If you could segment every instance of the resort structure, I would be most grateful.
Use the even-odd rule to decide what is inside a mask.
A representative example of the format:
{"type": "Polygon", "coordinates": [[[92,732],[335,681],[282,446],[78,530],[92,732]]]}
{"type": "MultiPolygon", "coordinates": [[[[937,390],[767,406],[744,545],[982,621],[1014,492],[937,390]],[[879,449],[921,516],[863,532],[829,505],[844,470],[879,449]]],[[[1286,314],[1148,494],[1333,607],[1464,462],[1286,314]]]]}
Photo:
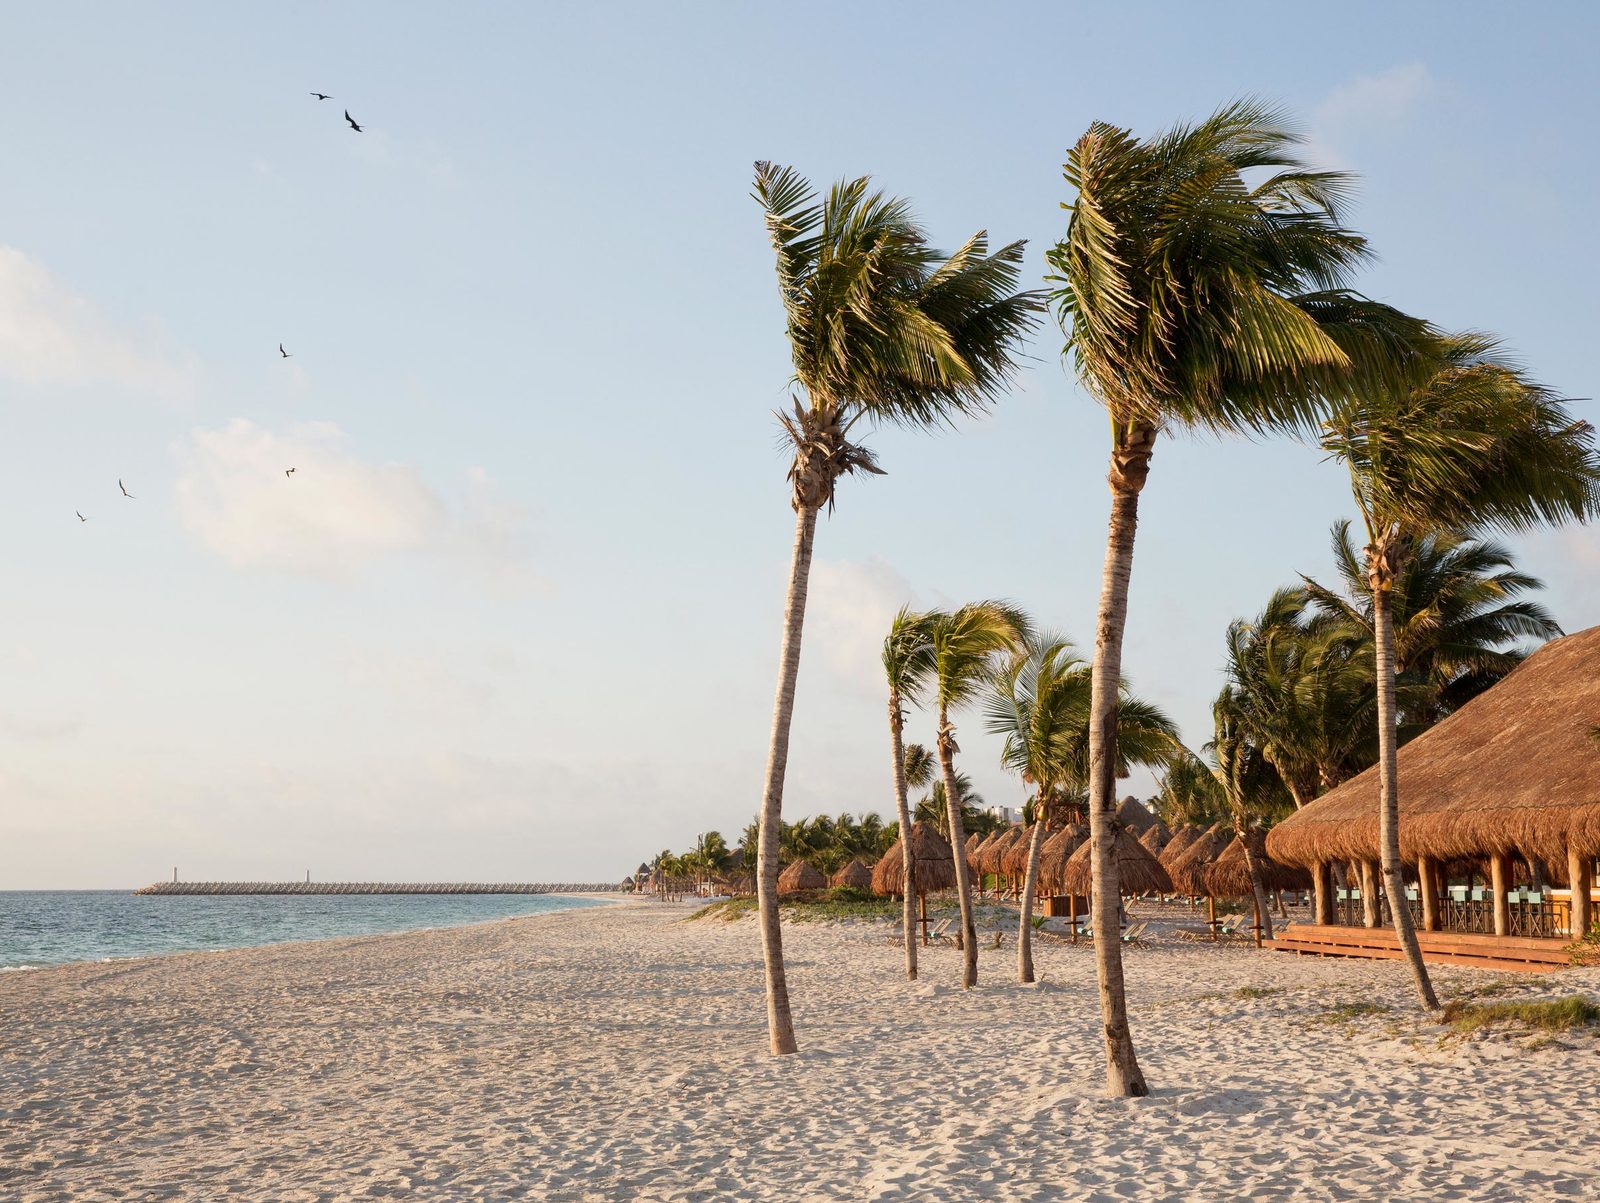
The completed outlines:
{"type": "MultiPolygon", "coordinates": [[[[1399,749],[1399,843],[1408,881],[1406,900],[1428,960],[1524,968],[1557,967],[1570,962],[1567,946],[1589,933],[1596,924],[1595,861],[1600,852],[1600,626],[1555,640],[1536,651],[1504,680],[1399,749]]],[[[1399,955],[1378,871],[1379,770],[1375,766],[1328,792],[1277,825],[1266,840],[1269,853],[1276,861],[1310,870],[1314,891],[1314,923],[1289,926],[1275,945],[1294,951],[1378,956],[1399,955]]]]}

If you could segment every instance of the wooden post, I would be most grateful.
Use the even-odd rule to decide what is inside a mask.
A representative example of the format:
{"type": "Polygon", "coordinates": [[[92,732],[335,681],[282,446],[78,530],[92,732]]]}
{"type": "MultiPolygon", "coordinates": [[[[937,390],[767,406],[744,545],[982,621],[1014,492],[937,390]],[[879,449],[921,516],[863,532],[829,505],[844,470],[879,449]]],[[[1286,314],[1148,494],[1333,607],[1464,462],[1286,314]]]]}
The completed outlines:
{"type": "Polygon", "coordinates": [[[1214,943],[1218,938],[1217,929],[1218,925],[1216,917],[1215,904],[1215,898],[1208,894],[1207,896],[1208,910],[1208,925],[1211,930],[1211,938],[1214,943]]]}
{"type": "Polygon", "coordinates": [[[1360,863],[1361,889],[1364,925],[1369,928],[1378,928],[1381,924],[1381,912],[1378,896],[1378,884],[1379,876],[1376,863],[1370,860],[1363,859],[1360,863]]]}
{"type": "Polygon", "coordinates": [[[1072,930],[1072,943],[1076,944],[1079,939],[1076,904],[1076,899],[1077,895],[1073,892],[1069,892],[1069,919],[1072,930]]]}
{"type": "Polygon", "coordinates": [[[1508,898],[1510,879],[1510,857],[1504,853],[1496,853],[1490,858],[1490,881],[1493,904],[1493,917],[1494,935],[1505,936],[1510,934],[1510,910],[1508,898]]]}
{"type": "Polygon", "coordinates": [[[926,902],[926,892],[918,894],[920,917],[922,932],[922,943],[924,947],[929,946],[928,921],[926,902]]]}
{"type": "Polygon", "coordinates": [[[1321,925],[1329,925],[1333,923],[1333,900],[1330,885],[1330,865],[1326,862],[1318,862],[1313,865],[1314,908],[1314,923],[1321,925]]]}
{"type": "Polygon", "coordinates": [[[1257,949],[1262,948],[1262,917],[1259,897],[1252,891],[1254,915],[1254,944],[1257,949]]]}
{"type": "Polygon", "coordinates": [[[1568,879],[1571,891],[1570,919],[1569,932],[1572,940],[1577,941],[1585,937],[1594,921],[1590,897],[1593,882],[1592,867],[1592,858],[1580,854],[1569,846],[1568,853],[1568,879]]]}
{"type": "MultiPolygon", "coordinates": [[[[1422,930],[1433,932],[1439,930],[1439,912],[1438,883],[1433,859],[1426,856],[1419,856],[1417,866],[1422,914],[1422,930]]],[[[1391,905],[1404,904],[1404,900],[1391,900],[1391,905]]]]}

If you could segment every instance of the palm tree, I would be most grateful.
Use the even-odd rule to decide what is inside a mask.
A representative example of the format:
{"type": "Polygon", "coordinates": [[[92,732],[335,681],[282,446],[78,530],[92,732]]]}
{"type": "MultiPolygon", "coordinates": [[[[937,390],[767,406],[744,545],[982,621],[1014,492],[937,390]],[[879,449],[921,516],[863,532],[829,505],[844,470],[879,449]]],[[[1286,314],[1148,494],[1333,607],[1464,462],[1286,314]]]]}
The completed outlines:
{"type": "Polygon", "coordinates": [[[954,768],[954,754],[959,751],[950,714],[977,698],[982,688],[992,679],[999,660],[1015,652],[1030,633],[1030,621],[1020,610],[1004,602],[982,601],[933,615],[931,637],[938,718],[936,746],[948,816],[947,835],[953,854],[962,930],[963,988],[971,988],[977,984],[977,947],[964,844],[966,838],[963,821],[965,794],[954,768]]]}
{"type": "Polygon", "coordinates": [[[1337,407],[1324,424],[1321,447],[1346,466],[1367,537],[1363,566],[1371,601],[1371,625],[1377,670],[1380,783],[1380,861],[1394,925],[1426,1010],[1438,1006],[1405,902],[1398,836],[1396,649],[1393,597],[1418,542],[1440,532],[1519,531],[1572,518],[1583,521],[1600,511],[1600,460],[1589,424],[1573,420],[1563,401],[1504,358],[1494,340],[1478,333],[1432,339],[1430,361],[1414,367],[1409,381],[1388,388],[1375,383],[1337,407]]]}
{"type": "MultiPolygon", "coordinates": [[[[920,800],[914,809],[915,821],[932,825],[941,837],[948,841],[950,837],[949,816],[950,810],[943,780],[934,780],[928,794],[920,800]]],[[[977,793],[968,774],[957,770],[955,777],[955,787],[959,802],[962,830],[969,834],[983,824],[983,813],[979,808],[984,805],[984,798],[977,793]]]]}
{"type": "Polygon", "coordinates": [[[1037,322],[1040,294],[1016,291],[1024,244],[1011,243],[990,254],[985,233],[977,233],[947,259],[931,248],[905,201],[870,191],[868,178],[838,182],[823,199],[793,170],[761,161],[755,167],[755,191],[774,250],[796,385],[805,397],[778,418],[794,450],[788,476],[796,522],[763,804],[757,882],[771,1051],[776,1056],[796,1051],[783,959],[777,895],[779,822],[816,519],[824,504],[831,509],[839,477],[856,472],[880,472],[869,450],[851,440],[860,421],[926,428],[987,409],[1014,371],[1020,341],[1037,322]]]}
{"type": "Polygon", "coordinates": [[[1113,499],[1096,632],[1090,802],[1096,956],[1106,1045],[1108,1094],[1146,1095],[1128,1024],[1117,922],[1119,885],[1112,857],[1118,688],[1138,504],[1158,432],[1171,427],[1229,433],[1312,428],[1330,394],[1392,359],[1394,345],[1413,334],[1418,323],[1343,289],[1350,272],[1369,254],[1364,240],[1340,224],[1340,207],[1350,181],[1343,173],[1311,172],[1294,152],[1299,139],[1279,114],[1256,101],[1230,103],[1203,121],[1142,141],[1126,130],[1095,122],[1069,153],[1065,179],[1076,190],[1065,238],[1049,252],[1057,311],[1081,382],[1108,408],[1113,439],[1109,479],[1113,499]]]}
{"type": "MultiPolygon", "coordinates": [[[[1390,588],[1397,680],[1403,693],[1399,705],[1401,732],[1429,727],[1503,678],[1525,658],[1522,640],[1548,641],[1564,633],[1549,612],[1523,595],[1543,588],[1542,581],[1516,569],[1509,550],[1502,545],[1446,531],[1422,532],[1390,588]]],[[[1305,577],[1306,590],[1329,625],[1342,626],[1363,636],[1369,644],[1373,637],[1373,596],[1363,557],[1351,535],[1351,522],[1342,519],[1332,528],[1332,547],[1343,590],[1336,592],[1305,577]]]]}
{"type": "Polygon", "coordinates": [[[1178,754],[1167,764],[1157,795],[1153,800],[1160,817],[1171,827],[1175,828],[1185,823],[1208,827],[1219,821],[1227,811],[1226,800],[1208,765],[1196,756],[1178,754]]]}
{"type": "MultiPolygon", "coordinates": [[[[986,730],[1003,737],[1001,763],[1036,788],[1036,797],[1019,918],[1018,941],[1018,981],[1026,983],[1034,981],[1031,940],[1033,909],[1037,887],[1040,851],[1058,803],[1078,794],[1088,776],[1089,725],[1092,691],[1090,665],[1075,654],[1071,644],[1057,635],[1035,635],[1021,648],[1006,670],[997,678],[985,706],[986,730]]],[[[1126,775],[1129,764],[1163,764],[1178,746],[1176,726],[1154,706],[1123,694],[1119,724],[1119,776],[1126,775]]]]}
{"type": "MultiPolygon", "coordinates": [[[[931,758],[921,745],[904,746],[905,704],[916,704],[934,669],[930,617],[903,608],[896,614],[882,648],[882,662],[889,688],[888,709],[891,734],[896,810],[901,831],[909,833],[912,823],[908,797],[909,778],[915,770],[919,776],[931,777],[931,758]],[[910,765],[908,754],[914,750],[920,754],[920,764],[910,765]]],[[[907,979],[917,978],[917,941],[915,932],[917,887],[914,858],[908,844],[903,859],[903,933],[907,979]]]]}
{"type": "Polygon", "coordinates": [[[1283,778],[1262,746],[1254,738],[1234,691],[1226,687],[1213,706],[1214,737],[1205,750],[1213,757],[1209,768],[1228,807],[1236,835],[1243,849],[1247,872],[1255,898],[1256,911],[1269,940],[1274,932],[1259,859],[1264,852],[1260,828],[1278,819],[1295,804],[1283,778]]]}

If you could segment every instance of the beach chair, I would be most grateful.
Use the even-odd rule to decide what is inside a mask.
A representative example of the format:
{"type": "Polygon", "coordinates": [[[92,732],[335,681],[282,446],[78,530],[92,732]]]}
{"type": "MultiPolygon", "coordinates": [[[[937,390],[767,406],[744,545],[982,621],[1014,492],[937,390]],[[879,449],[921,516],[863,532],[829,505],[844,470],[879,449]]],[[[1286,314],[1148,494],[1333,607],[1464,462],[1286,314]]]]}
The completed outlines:
{"type": "Polygon", "coordinates": [[[951,930],[954,925],[954,920],[944,919],[929,930],[929,942],[956,944],[956,936],[951,930]]]}
{"type": "Polygon", "coordinates": [[[1121,933],[1121,940],[1122,944],[1141,945],[1145,942],[1145,934],[1150,926],[1147,921],[1130,926],[1121,933]]]}

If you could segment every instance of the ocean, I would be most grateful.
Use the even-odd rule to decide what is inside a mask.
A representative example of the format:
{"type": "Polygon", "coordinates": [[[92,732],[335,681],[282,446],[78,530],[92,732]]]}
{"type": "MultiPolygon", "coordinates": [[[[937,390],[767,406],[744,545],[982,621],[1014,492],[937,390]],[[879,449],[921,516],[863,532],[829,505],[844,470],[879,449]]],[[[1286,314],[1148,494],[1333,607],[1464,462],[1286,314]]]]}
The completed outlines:
{"type": "Polygon", "coordinates": [[[0,971],[66,963],[263,945],[287,941],[414,930],[601,905],[597,900],[553,895],[316,895],[294,896],[137,896],[128,891],[0,891],[0,971]]]}

